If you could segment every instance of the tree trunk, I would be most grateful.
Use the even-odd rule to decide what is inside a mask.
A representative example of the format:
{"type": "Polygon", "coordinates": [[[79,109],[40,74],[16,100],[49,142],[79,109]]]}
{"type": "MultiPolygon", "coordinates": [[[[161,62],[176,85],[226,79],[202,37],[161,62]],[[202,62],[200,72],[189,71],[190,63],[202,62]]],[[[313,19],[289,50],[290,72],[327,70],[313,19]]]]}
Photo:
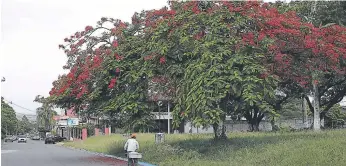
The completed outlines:
{"type": "Polygon", "coordinates": [[[221,130],[220,138],[225,139],[227,138],[226,133],[226,126],[225,125],[226,115],[225,113],[222,117],[222,121],[220,125],[218,126],[222,129],[221,130]]]}
{"type": "Polygon", "coordinates": [[[314,131],[319,131],[321,127],[320,124],[320,111],[319,104],[318,89],[317,82],[314,81],[313,83],[314,99],[314,116],[313,127],[314,131]]]}
{"type": "Polygon", "coordinates": [[[303,119],[304,128],[309,128],[308,123],[307,108],[307,102],[305,98],[304,97],[303,95],[302,100],[302,105],[303,119]]]}
{"type": "Polygon", "coordinates": [[[320,116],[321,127],[324,128],[325,124],[325,117],[324,116],[320,116]]]}
{"type": "Polygon", "coordinates": [[[272,120],[271,118],[270,123],[272,127],[272,131],[279,131],[280,129],[276,123],[276,121],[274,117],[272,117],[272,120]]]}
{"type": "MultiPolygon", "coordinates": [[[[215,139],[227,139],[226,132],[226,127],[224,123],[225,123],[226,118],[226,114],[223,114],[221,117],[221,122],[215,123],[214,122],[213,126],[214,131],[215,139]]],[[[220,105],[219,104],[217,105],[218,109],[220,109],[220,105]]]]}
{"type": "Polygon", "coordinates": [[[227,139],[226,131],[226,127],[224,123],[225,120],[224,119],[219,123],[214,123],[213,125],[214,135],[214,139],[218,140],[223,139],[227,139]]]}
{"type": "Polygon", "coordinates": [[[248,122],[250,127],[250,131],[252,132],[255,131],[259,131],[259,125],[264,116],[264,114],[260,112],[259,108],[258,107],[254,107],[252,111],[247,111],[244,115],[248,122]]]}
{"type": "Polygon", "coordinates": [[[218,125],[219,124],[215,123],[213,124],[214,138],[214,139],[218,139],[218,133],[217,135],[218,131],[218,125]]]}

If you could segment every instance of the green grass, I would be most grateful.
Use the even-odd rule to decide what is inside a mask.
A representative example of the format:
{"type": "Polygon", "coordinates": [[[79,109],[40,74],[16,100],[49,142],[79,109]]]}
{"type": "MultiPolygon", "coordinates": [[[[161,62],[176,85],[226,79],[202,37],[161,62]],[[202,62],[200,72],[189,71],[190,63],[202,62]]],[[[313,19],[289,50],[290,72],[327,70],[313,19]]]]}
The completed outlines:
{"type": "MultiPolygon", "coordinates": [[[[202,134],[176,134],[166,135],[166,143],[157,145],[154,142],[154,134],[138,134],[137,139],[140,144],[140,151],[143,155],[143,161],[144,161],[162,166],[166,165],[193,166],[208,166],[212,165],[221,166],[250,166],[254,165],[273,166],[303,166],[312,165],[317,166],[332,165],[339,166],[346,164],[346,130],[336,130],[332,131],[324,131],[316,133],[312,132],[276,133],[230,133],[227,140],[216,142],[212,140],[212,135],[202,134]]],[[[123,146],[126,139],[120,135],[91,137],[82,142],[69,142],[64,145],[120,156],[124,157],[123,146]]]]}

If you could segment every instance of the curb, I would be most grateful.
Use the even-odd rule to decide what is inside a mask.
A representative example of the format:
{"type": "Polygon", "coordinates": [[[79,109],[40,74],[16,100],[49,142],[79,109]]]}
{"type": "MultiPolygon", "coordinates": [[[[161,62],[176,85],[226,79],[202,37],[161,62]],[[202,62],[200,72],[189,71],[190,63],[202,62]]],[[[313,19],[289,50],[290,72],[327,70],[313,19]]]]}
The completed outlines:
{"type": "MultiPolygon", "coordinates": [[[[111,158],[120,160],[128,162],[127,161],[127,159],[125,158],[119,157],[112,155],[96,152],[94,152],[83,149],[67,146],[62,146],[65,144],[61,143],[63,144],[56,144],[56,145],[66,148],[74,150],[77,150],[85,152],[96,155],[98,156],[111,158]]],[[[157,166],[149,163],[139,161],[138,164],[140,164],[142,166],[157,166]]]]}

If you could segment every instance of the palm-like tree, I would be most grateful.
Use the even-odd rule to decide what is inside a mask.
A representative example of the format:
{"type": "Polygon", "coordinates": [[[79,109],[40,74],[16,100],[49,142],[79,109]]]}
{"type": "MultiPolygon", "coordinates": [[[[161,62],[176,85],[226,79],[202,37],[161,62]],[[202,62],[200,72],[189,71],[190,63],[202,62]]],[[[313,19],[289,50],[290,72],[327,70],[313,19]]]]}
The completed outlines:
{"type": "Polygon", "coordinates": [[[46,101],[45,98],[38,95],[35,99],[34,101],[37,102],[42,103],[42,106],[36,109],[37,119],[38,128],[39,127],[43,127],[47,130],[51,130],[54,122],[53,120],[53,116],[57,114],[56,113],[54,110],[53,106],[46,101]]]}

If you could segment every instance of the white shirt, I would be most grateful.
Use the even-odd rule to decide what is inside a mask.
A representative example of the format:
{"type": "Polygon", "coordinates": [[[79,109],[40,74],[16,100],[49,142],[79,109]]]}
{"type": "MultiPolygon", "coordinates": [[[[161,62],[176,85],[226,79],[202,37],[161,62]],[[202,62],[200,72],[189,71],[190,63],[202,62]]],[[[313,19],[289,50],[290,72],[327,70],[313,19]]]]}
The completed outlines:
{"type": "Polygon", "coordinates": [[[137,139],[130,138],[130,140],[129,138],[125,144],[124,149],[125,150],[129,152],[134,152],[138,150],[139,148],[139,143],[135,140],[137,139]]]}

